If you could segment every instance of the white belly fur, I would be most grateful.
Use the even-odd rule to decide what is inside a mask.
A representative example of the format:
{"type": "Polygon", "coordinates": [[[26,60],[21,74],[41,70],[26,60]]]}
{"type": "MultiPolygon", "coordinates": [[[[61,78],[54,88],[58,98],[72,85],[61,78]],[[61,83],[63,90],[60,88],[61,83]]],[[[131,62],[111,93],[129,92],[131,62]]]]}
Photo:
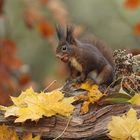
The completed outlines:
{"type": "Polygon", "coordinates": [[[71,58],[70,62],[71,60],[71,64],[77,71],[82,72],[82,66],[75,58],[71,58]]]}

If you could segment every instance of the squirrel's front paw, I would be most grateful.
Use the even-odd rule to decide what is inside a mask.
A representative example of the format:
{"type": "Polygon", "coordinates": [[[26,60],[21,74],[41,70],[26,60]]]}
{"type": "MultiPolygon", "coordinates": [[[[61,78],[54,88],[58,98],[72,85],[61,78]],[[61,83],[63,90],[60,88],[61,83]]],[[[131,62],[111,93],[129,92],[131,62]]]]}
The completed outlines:
{"type": "Polygon", "coordinates": [[[82,77],[78,77],[75,79],[77,83],[81,83],[85,81],[84,80],[82,77]]]}
{"type": "Polygon", "coordinates": [[[81,83],[85,81],[86,80],[86,76],[83,72],[79,77],[76,78],[76,81],[79,83],[81,83]]]}

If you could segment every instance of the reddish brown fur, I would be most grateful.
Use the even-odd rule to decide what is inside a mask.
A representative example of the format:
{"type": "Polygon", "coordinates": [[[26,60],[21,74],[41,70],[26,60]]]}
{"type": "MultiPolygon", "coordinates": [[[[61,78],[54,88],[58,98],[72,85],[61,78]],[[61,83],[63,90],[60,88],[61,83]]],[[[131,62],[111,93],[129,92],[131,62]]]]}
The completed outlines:
{"type": "Polygon", "coordinates": [[[97,40],[91,40],[84,43],[79,41],[74,38],[72,33],[73,29],[69,28],[67,28],[67,36],[61,37],[64,42],[65,43],[63,45],[60,45],[60,42],[56,52],[58,54],[56,55],[61,55],[61,57],[63,57],[67,54],[68,59],[69,57],[68,65],[70,72],[70,78],[68,79],[76,79],[76,81],[81,82],[85,80],[88,77],[92,79],[98,84],[109,84],[112,82],[113,78],[114,71],[113,58],[111,51],[106,47],[105,46],[101,41],[97,40]],[[98,72],[97,73],[97,77],[92,77],[94,71],[98,72]],[[63,48],[67,48],[66,49],[64,52],[63,48]]]}

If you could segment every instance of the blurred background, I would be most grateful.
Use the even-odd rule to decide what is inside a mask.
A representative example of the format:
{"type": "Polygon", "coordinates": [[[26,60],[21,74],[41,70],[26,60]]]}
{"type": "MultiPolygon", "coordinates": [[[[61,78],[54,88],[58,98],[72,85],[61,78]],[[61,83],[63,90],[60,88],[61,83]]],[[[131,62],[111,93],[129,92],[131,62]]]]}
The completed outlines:
{"type": "Polygon", "coordinates": [[[110,47],[113,49],[126,48],[135,51],[135,48],[140,48],[140,0],[0,0],[0,104],[7,105],[11,104],[9,97],[9,95],[16,96],[20,93],[20,91],[32,85],[36,90],[42,90],[55,80],[57,81],[49,89],[53,89],[61,86],[65,80],[66,74],[63,63],[56,59],[55,55],[55,51],[57,44],[57,40],[55,32],[55,24],[60,24],[65,27],[67,23],[71,23],[75,25],[75,35],[79,38],[85,35],[92,34],[101,39],[110,47]]]}

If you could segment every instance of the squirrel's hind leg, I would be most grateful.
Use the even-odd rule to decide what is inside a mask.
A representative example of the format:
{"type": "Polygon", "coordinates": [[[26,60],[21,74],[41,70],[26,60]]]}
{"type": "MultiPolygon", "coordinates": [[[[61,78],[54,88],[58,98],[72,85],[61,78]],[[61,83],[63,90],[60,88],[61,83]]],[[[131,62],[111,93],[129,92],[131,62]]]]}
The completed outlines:
{"type": "Polygon", "coordinates": [[[97,84],[101,85],[102,84],[107,84],[107,85],[111,83],[113,79],[113,70],[112,66],[108,65],[105,65],[102,70],[98,75],[96,79],[97,84]]]}
{"type": "Polygon", "coordinates": [[[96,80],[98,75],[97,70],[94,70],[89,73],[88,74],[87,78],[93,81],[94,84],[97,84],[97,81],[96,80]]]}

